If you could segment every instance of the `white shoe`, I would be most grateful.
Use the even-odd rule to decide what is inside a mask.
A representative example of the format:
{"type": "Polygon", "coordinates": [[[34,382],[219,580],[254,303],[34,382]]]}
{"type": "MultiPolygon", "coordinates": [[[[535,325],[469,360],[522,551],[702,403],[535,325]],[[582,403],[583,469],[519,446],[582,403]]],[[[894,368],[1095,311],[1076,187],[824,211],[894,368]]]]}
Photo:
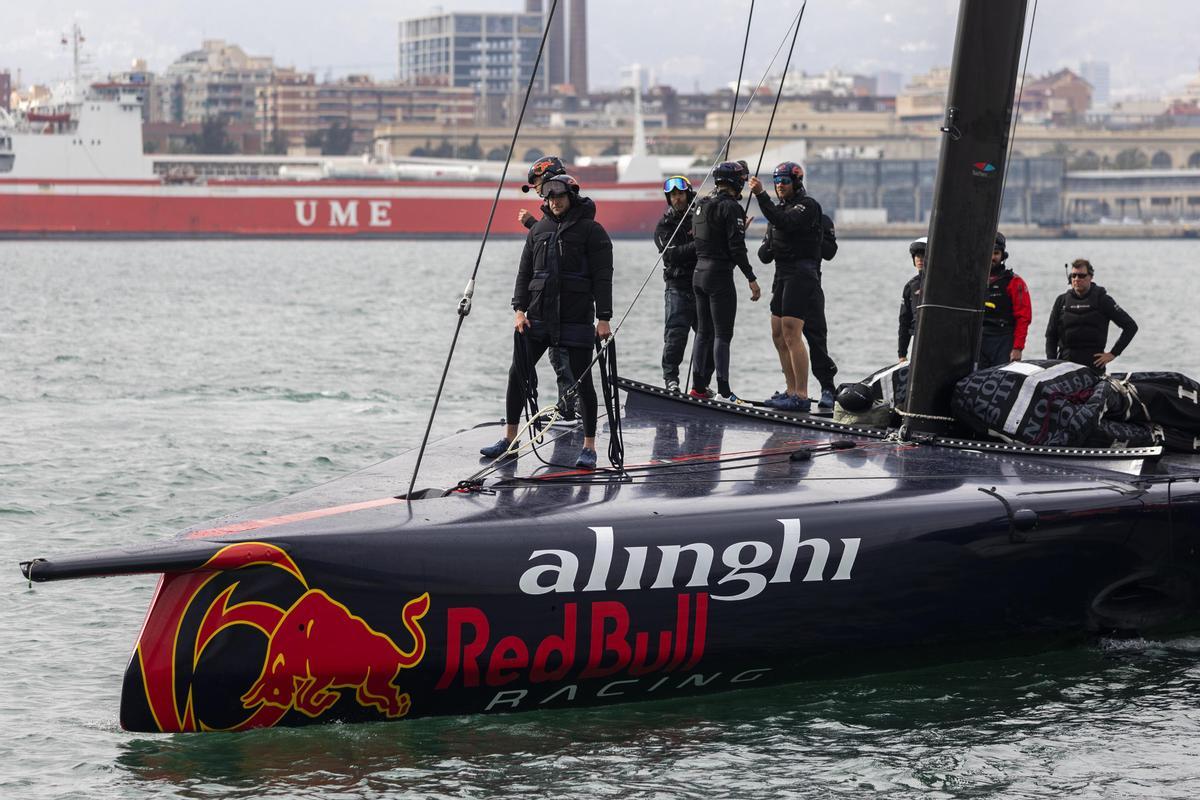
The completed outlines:
{"type": "Polygon", "coordinates": [[[717,394],[715,399],[720,401],[737,405],[749,405],[743,401],[732,392],[728,395],[717,394]]]}

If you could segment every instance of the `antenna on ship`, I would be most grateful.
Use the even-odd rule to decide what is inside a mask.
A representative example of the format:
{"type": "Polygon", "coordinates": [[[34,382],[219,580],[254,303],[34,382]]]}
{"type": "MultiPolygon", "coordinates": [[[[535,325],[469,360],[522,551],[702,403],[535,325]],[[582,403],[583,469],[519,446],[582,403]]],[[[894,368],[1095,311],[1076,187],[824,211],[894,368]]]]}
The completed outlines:
{"type": "Polygon", "coordinates": [[[71,27],[70,35],[63,34],[60,42],[64,46],[70,45],[72,49],[72,62],[73,66],[72,77],[72,87],[77,98],[81,93],[81,45],[85,40],[78,22],[74,22],[71,27]]]}

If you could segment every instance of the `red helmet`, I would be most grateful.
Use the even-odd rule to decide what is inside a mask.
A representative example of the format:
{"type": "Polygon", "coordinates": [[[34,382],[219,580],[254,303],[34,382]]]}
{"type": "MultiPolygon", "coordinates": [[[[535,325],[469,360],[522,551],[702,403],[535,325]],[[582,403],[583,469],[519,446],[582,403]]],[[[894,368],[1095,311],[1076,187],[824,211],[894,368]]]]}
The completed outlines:
{"type": "Polygon", "coordinates": [[[566,174],[566,170],[561,160],[555,156],[544,156],[533,163],[527,173],[527,184],[521,187],[523,192],[527,192],[549,178],[554,176],[566,174]]]}

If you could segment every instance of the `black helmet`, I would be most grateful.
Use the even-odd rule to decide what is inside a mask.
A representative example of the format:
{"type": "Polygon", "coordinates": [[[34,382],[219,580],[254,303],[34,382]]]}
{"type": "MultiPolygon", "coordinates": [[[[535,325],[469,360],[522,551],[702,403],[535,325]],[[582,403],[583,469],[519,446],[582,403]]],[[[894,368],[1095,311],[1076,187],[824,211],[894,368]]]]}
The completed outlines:
{"type": "Polygon", "coordinates": [[[861,413],[870,410],[873,406],[875,401],[871,386],[863,383],[848,383],[837,386],[836,401],[846,412],[861,413]]]}
{"type": "Polygon", "coordinates": [[[723,183],[729,185],[739,193],[742,189],[748,176],[748,169],[743,162],[727,161],[719,164],[714,168],[713,173],[714,182],[718,185],[723,183]]]}
{"type": "Polygon", "coordinates": [[[542,194],[546,197],[565,193],[577,198],[581,187],[579,183],[574,177],[564,173],[554,175],[544,180],[542,184],[542,194]]]}
{"type": "Polygon", "coordinates": [[[1002,253],[1001,262],[1005,261],[1009,255],[1006,249],[1006,238],[1003,233],[997,232],[995,239],[993,251],[994,252],[998,250],[1002,253]]]}
{"type": "Polygon", "coordinates": [[[534,188],[540,183],[553,176],[566,174],[566,170],[561,160],[555,156],[544,156],[533,163],[527,173],[527,184],[521,187],[522,192],[527,192],[534,188]]]}
{"type": "Polygon", "coordinates": [[[789,161],[785,161],[776,166],[773,172],[773,179],[777,180],[781,178],[785,178],[789,179],[794,183],[799,183],[803,181],[804,177],[804,173],[803,169],[799,164],[789,161]]]}
{"type": "Polygon", "coordinates": [[[910,257],[914,258],[918,255],[924,256],[927,251],[927,237],[921,237],[910,243],[909,248],[910,257]]]}

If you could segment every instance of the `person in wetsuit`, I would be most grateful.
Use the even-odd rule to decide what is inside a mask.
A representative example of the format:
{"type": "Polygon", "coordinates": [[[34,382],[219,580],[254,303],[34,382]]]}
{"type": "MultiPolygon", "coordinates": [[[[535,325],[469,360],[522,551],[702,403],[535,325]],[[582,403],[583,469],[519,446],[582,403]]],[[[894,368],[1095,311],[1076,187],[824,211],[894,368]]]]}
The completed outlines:
{"type": "MultiPolygon", "coordinates": [[[[803,168],[793,162],[782,162],[773,171],[773,183],[781,204],[775,205],[756,176],[750,180],[750,187],[769,226],[758,256],[762,262],[776,264],[770,304],[772,337],[786,381],[786,390],[765,401],[765,405],[783,410],[808,412],[812,407],[808,396],[809,352],[805,345],[804,333],[809,320],[819,320],[822,347],[824,347],[824,305],[820,279],[820,263],[822,258],[823,216],[820,205],[803,191],[803,168]]],[[[827,363],[824,373],[831,380],[837,368],[822,350],[827,363]]],[[[829,406],[833,405],[833,386],[828,386],[829,406]]]]}
{"type": "Polygon", "coordinates": [[[690,333],[696,329],[696,298],[692,284],[697,260],[690,207],[696,196],[691,184],[685,176],[677,175],[666,179],[663,190],[669,206],[657,224],[654,236],[655,244],[662,255],[665,305],[664,344],[661,364],[666,388],[673,393],[680,393],[679,369],[690,333]]]}
{"type": "Polygon", "coordinates": [[[1091,367],[1098,373],[1106,372],[1106,365],[1120,355],[1131,342],[1138,329],[1137,324],[1127,312],[1119,306],[1103,287],[1093,283],[1094,267],[1087,259],[1077,259],[1071,264],[1068,274],[1071,289],[1055,299],[1046,330],[1046,358],[1071,361],[1091,367]],[[1117,324],[1122,334],[1110,350],[1106,350],[1109,322],[1117,324]]]}
{"type": "Polygon", "coordinates": [[[1021,360],[1032,315],[1030,296],[1025,281],[1007,266],[1006,236],[997,232],[995,241],[984,307],[984,314],[978,364],[979,369],[1021,360]]]}
{"type": "Polygon", "coordinates": [[[910,258],[917,273],[905,285],[902,291],[902,300],[899,315],[898,342],[898,353],[899,361],[906,361],[910,342],[915,337],[917,321],[917,310],[920,304],[923,290],[923,272],[927,248],[927,237],[920,237],[909,245],[910,258]]]}
{"type": "MultiPolygon", "coordinates": [[[[565,349],[572,373],[580,376],[578,387],[585,439],[576,467],[592,470],[596,465],[597,398],[592,381],[590,366],[595,338],[611,336],[613,262],[611,240],[602,226],[595,220],[595,205],[583,202],[578,182],[568,174],[548,178],[542,185],[544,217],[529,231],[521,258],[513,293],[514,327],[521,336],[518,346],[524,348],[525,362],[532,371],[543,353],[554,346],[565,349]]],[[[517,433],[517,422],[526,397],[526,387],[536,388],[533,375],[524,376],[516,352],[510,369],[506,397],[506,428],[504,438],[480,451],[485,457],[498,458],[508,449],[517,433]]]]}
{"type": "MultiPolygon", "coordinates": [[[[522,193],[534,192],[541,197],[543,182],[555,176],[567,174],[565,166],[557,156],[549,155],[536,160],[530,167],[527,174],[527,183],[521,186],[522,193]]],[[[550,363],[555,372],[560,397],[564,396],[575,383],[575,378],[570,368],[568,352],[563,347],[551,347],[548,352],[550,363]]],[[[578,424],[577,397],[561,405],[562,420],[566,424],[578,424]]],[[[518,221],[527,229],[532,229],[538,218],[523,207],[518,213],[518,221]]],[[[580,198],[580,203],[593,204],[591,198],[580,198]]]]}
{"type": "Polygon", "coordinates": [[[752,302],[758,300],[762,294],[748,259],[745,238],[745,215],[739,202],[747,174],[746,166],[738,162],[727,161],[718,165],[713,172],[716,189],[696,204],[693,213],[693,230],[697,260],[693,283],[697,310],[697,335],[694,350],[693,386],[688,395],[698,398],[710,398],[714,396],[709,386],[714,370],[717,378],[717,399],[738,404],[743,403],[730,388],[730,344],[733,337],[737,300],[732,269],[737,265],[749,282],[752,302]]]}

